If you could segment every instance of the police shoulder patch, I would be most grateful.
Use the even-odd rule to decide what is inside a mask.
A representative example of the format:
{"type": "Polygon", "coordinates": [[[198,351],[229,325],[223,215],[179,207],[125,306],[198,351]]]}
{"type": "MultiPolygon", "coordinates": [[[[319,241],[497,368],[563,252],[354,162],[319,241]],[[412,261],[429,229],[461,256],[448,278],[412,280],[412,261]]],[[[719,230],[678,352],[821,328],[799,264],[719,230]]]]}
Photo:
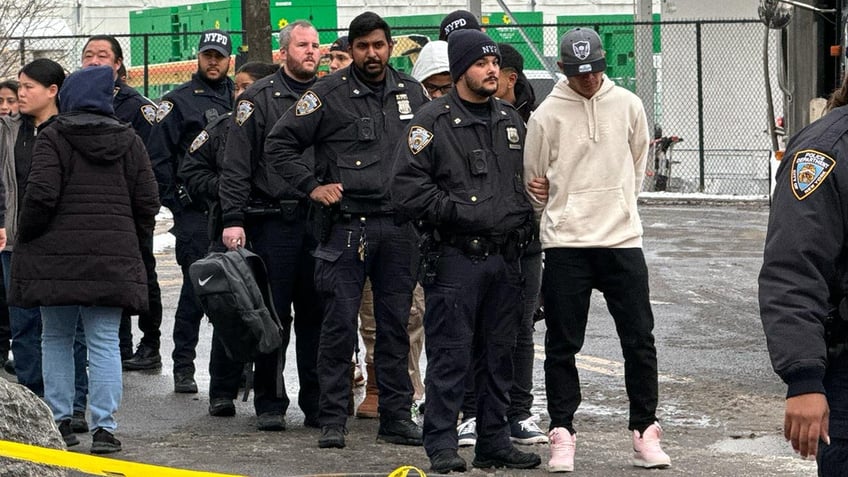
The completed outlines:
{"type": "Polygon", "coordinates": [[[310,114],[319,109],[322,105],[322,103],[316,94],[312,91],[308,91],[302,95],[296,105],[296,116],[304,116],[310,114]]]}
{"type": "Polygon", "coordinates": [[[433,133],[423,127],[415,125],[417,126],[411,126],[408,137],[408,146],[411,152],[416,155],[420,152],[430,143],[434,136],[433,133]]]}
{"type": "Polygon", "coordinates": [[[152,125],[156,122],[157,114],[157,107],[152,104],[145,104],[141,106],[140,111],[145,120],[152,125]]]}
{"type": "Polygon", "coordinates": [[[200,134],[196,137],[190,146],[189,153],[193,153],[197,151],[209,138],[209,134],[206,130],[202,130],[200,134]]]}
{"type": "Polygon", "coordinates": [[[156,114],[155,119],[157,123],[162,121],[173,109],[174,105],[171,101],[165,100],[160,102],[156,114]]]}
{"type": "Polygon", "coordinates": [[[808,149],[797,152],[794,157],[791,167],[790,178],[792,191],[798,200],[802,200],[806,198],[816,190],[830,174],[834,168],[835,164],[835,160],[824,152],[808,149]]]}
{"type": "Polygon", "coordinates": [[[238,125],[242,126],[247,119],[252,115],[255,109],[255,105],[251,101],[247,100],[240,100],[236,108],[236,116],[235,120],[238,125]]]}

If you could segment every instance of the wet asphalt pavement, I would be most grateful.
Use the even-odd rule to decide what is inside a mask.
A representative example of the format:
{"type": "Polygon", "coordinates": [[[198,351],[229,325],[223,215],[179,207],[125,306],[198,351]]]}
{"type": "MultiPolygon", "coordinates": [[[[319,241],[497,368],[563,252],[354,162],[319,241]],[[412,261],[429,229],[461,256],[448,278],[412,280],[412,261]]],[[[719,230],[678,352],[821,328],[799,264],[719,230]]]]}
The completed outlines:
{"type": "MultiPolygon", "coordinates": [[[[815,476],[815,464],[794,456],[782,437],[784,387],[771,370],[758,314],[756,280],[761,262],[769,206],[761,202],[743,202],[717,205],[671,205],[654,201],[639,205],[644,227],[644,248],[650,272],[660,377],[660,404],[658,412],[665,432],[664,446],[674,465],[668,470],[646,470],[630,467],[631,451],[621,353],[614,327],[599,292],[594,294],[584,350],[578,359],[584,399],[575,419],[578,440],[574,475],[593,476],[689,475],[694,476],[815,476]]],[[[125,448],[115,458],[187,469],[260,477],[318,474],[363,474],[386,475],[401,465],[415,465],[427,471],[430,465],[422,448],[376,444],[377,420],[349,419],[346,449],[317,449],[318,430],[302,427],[303,416],[296,404],[297,382],[293,356],[294,345],[290,345],[286,376],[288,392],[293,401],[287,412],[288,430],[279,433],[257,432],[252,402],[237,402],[237,416],[228,419],[208,416],[208,358],[212,326],[203,321],[197,362],[199,395],[174,394],[171,362],[173,315],[182,277],[169,249],[158,255],[165,313],[163,327],[163,368],[153,372],[126,372],[117,434],[125,448]]],[[[543,429],[547,429],[543,368],[544,322],[536,327],[535,409],[543,429]]],[[[497,475],[544,475],[549,452],[546,445],[523,447],[541,453],[543,466],[531,471],[498,471],[497,475]]],[[[473,458],[473,448],[459,450],[469,463],[473,458]]],[[[73,450],[87,453],[89,439],[73,450]]],[[[472,470],[468,475],[484,475],[484,470],[472,470]]],[[[356,389],[357,401],[363,397],[363,388],[356,389]]]]}

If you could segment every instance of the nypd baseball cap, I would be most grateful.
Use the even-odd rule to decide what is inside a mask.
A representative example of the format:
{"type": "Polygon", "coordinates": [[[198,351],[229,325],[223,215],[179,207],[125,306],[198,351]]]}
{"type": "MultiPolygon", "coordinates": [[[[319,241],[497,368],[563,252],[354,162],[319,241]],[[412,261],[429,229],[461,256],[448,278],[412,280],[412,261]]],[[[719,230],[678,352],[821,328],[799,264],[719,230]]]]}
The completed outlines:
{"type": "Polygon", "coordinates": [[[605,71],[606,67],[605,53],[602,46],[600,37],[594,30],[586,28],[575,28],[565,33],[560,42],[560,54],[563,67],[563,73],[567,76],[572,76],[605,71]]]}
{"type": "Polygon", "coordinates": [[[214,50],[226,57],[230,57],[232,50],[232,42],[229,34],[223,30],[217,29],[210,30],[207,30],[201,33],[198,48],[198,53],[210,50],[214,50]]]}

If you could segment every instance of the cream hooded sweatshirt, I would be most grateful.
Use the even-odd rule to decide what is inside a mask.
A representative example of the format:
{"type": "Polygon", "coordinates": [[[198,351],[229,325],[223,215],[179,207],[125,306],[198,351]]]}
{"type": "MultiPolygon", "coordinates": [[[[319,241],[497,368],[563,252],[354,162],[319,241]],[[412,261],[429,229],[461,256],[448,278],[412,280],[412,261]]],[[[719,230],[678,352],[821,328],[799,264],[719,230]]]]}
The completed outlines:
{"type": "Polygon", "coordinates": [[[525,178],[546,177],[550,186],[547,204],[531,200],[540,222],[540,237],[543,248],[633,248],[642,246],[642,228],[636,205],[644,175],[650,139],[645,112],[641,100],[628,90],[617,86],[605,75],[600,90],[590,99],[584,98],[569,87],[566,80],[560,81],[531,117],[528,124],[524,158],[525,178]]]}

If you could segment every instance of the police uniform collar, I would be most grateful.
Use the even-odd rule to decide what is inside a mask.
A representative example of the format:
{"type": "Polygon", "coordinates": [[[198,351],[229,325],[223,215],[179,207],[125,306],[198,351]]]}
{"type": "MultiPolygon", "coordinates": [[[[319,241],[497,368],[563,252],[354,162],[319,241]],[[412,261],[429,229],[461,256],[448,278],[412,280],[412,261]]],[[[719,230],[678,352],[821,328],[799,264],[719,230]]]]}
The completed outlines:
{"type": "Polygon", "coordinates": [[[229,77],[225,77],[219,82],[211,83],[206,80],[197,72],[192,74],[192,86],[194,94],[202,94],[209,93],[215,95],[222,95],[228,92],[231,94],[233,89],[232,85],[233,83],[229,77]]]}
{"type": "MultiPolygon", "coordinates": [[[[464,106],[456,88],[453,88],[448,94],[447,106],[451,112],[451,123],[453,127],[462,127],[474,124],[484,124],[484,122],[474,115],[464,106]]],[[[491,113],[490,117],[493,123],[510,118],[509,114],[504,108],[504,104],[493,96],[488,99],[490,107],[491,113]]]]}
{"type": "MultiPolygon", "coordinates": [[[[373,92],[366,82],[356,70],[355,66],[351,64],[344,70],[334,73],[337,74],[345,74],[350,80],[350,97],[359,97],[373,92]]],[[[386,65],[386,73],[384,79],[384,90],[385,94],[401,92],[406,91],[407,85],[405,81],[400,77],[399,73],[390,66],[386,65]]]]}

